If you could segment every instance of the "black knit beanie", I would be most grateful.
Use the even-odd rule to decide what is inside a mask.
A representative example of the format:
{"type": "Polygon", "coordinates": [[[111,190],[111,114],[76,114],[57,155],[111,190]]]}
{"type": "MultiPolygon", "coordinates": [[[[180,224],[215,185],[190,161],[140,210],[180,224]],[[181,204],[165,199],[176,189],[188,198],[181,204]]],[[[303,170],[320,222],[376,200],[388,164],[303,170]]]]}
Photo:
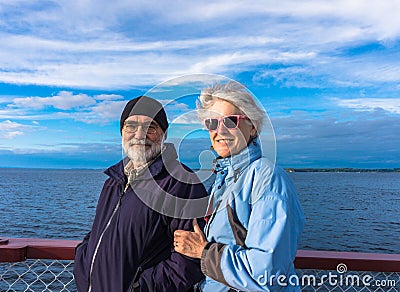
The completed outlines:
{"type": "Polygon", "coordinates": [[[122,135],[122,129],[124,125],[125,120],[130,116],[135,115],[144,115],[149,117],[156,121],[159,125],[165,134],[168,127],[168,123],[165,111],[161,103],[154,99],[146,96],[140,96],[133,99],[128,102],[125,107],[121,115],[120,124],[120,131],[122,135]]]}

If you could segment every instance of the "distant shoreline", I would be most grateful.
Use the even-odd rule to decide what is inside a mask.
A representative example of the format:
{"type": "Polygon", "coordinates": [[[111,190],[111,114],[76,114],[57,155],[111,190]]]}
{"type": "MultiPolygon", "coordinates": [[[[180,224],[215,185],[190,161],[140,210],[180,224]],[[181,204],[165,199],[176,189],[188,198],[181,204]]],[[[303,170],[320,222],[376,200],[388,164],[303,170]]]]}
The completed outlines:
{"type": "Polygon", "coordinates": [[[18,167],[12,166],[14,167],[4,166],[0,166],[0,169],[9,169],[18,170],[16,169],[27,170],[77,170],[75,171],[82,170],[84,171],[89,170],[103,170],[107,169],[107,167],[103,168],[78,168],[80,167],[74,168],[70,168],[72,167],[67,168],[63,168],[45,167],[18,167]]]}
{"type": "MultiPolygon", "coordinates": [[[[288,172],[357,172],[355,173],[362,172],[379,172],[383,173],[400,172],[400,168],[373,168],[375,169],[367,168],[294,168],[288,167],[284,169],[288,172]]],[[[107,168],[54,168],[32,167],[14,167],[0,166],[0,169],[19,169],[24,170],[22,169],[31,170],[66,170],[77,171],[82,170],[80,171],[91,170],[102,171],[107,168]]],[[[200,170],[207,171],[211,171],[211,169],[202,169],[200,170]]],[[[193,168],[193,171],[198,171],[198,169],[193,168]]]]}
{"type": "Polygon", "coordinates": [[[284,169],[288,172],[400,172],[400,168],[392,168],[376,169],[372,169],[352,168],[286,168],[284,169]]]}

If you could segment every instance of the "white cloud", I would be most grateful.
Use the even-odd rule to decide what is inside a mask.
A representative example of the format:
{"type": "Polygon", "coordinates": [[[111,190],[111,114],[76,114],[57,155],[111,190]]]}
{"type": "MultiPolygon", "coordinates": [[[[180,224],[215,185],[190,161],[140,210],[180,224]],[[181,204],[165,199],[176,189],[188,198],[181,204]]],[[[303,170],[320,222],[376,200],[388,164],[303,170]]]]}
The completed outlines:
{"type": "Polygon", "coordinates": [[[391,113],[400,114],[400,98],[357,98],[355,99],[334,99],[339,106],[350,108],[361,111],[372,111],[378,109],[382,109],[391,113]]]}
{"type": "Polygon", "coordinates": [[[25,130],[29,127],[15,122],[11,122],[10,119],[29,120],[33,125],[38,126],[40,125],[39,121],[48,120],[71,120],[80,121],[86,123],[96,123],[104,125],[112,121],[118,120],[123,108],[127,102],[122,95],[114,94],[100,94],[92,96],[85,94],[76,94],[66,91],[62,91],[55,95],[50,97],[28,97],[8,98],[9,104],[2,109],[0,107],[0,120],[6,120],[1,123],[0,130],[9,130],[14,127],[19,129],[23,126],[25,130]],[[54,107],[48,112],[43,112],[44,107],[54,107]]]}
{"type": "Polygon", "coordinates": [[[32,109],[29,109],[29,110],[25,108],[24,110],[18,109],[10,108],[6,110],[0,110],[0,118],[1,120],[8,119],[14,119],[31,121],[34,120],[38,121],[41,120],[41,121],[46,120],[58,120],[71,118],[69,113],[60,112],[46,113],[38,112],[32,109]]]}
{"type": "Polygon", "coordinates": [[[30,131],[35,128],[33,127],[35,126],[30,126],[11,121],[12,120],[7,120],[0,122],[0,138],[9,139],[14,139],[15,137],[20,136],[24,134],[24,131],[30,131]]]}
{"type": "MultiPolygon", "coordinates": [[[[375,62],[368,60],[359,60],[362,61],[358,64],[356,64],[358,68],[354,70],[354,76],[362,79],[360,80],[367,80],[371,82],[377,82],[375,83],[386,82],[391,82],[398,83],[400,79],[400,66],[396,60],[392,60],[391,56],[387,56],[386,60],[384,59],[379,61],[375,59],[375,62]]],[[[400,57],[400,53],[398,57],[396,58],[400,57]]]]}
{"type": "Polygon", "coordinates": [[[101,102],[81,112],[77,112],[71,115],[70,117],[78,121],[79,121],[91,124],[92,123],[99,124],[103,125],[108,123],[111,121],[119,121],[120,117],[122,111],[127,102],[128,101],[104,101],[106,102],[101,102]]]}
{"type": "Polygon", "coordinates": [[[10,121],[11,120],[5,120],[7,121],[0,122],[0,130],[5,131],[19,129],[22,125],[18,123],[10,121]]]}
{"type": "Polygon", "coordinates": [[[386,111],[360,111],[331,109],[328,115],[323,118],[314,118],[312,114],[304,112],[294,112],[287,116],[272,118],[277,139],[278,160],[283,161],[289,166],[295,165],[302,167],[308,164],[318,167],[329,167],[333,164],[339,167],[349,166],[356,167],[393,167],[399,162],[399,154],[400,136],[395,134],[400,132],[399,117],[386,111]]]}
{"type": "Polygon", "coordinates": [[[23,135],[24,133],[20,131],[11,131],[9,132],[3,133],[0,137],[7,139],[13,139],[17,136],[23,135]]]}
{"type": "Polygon", "coordinates": [[[37,97],[15,98],[13,101],[14,105],[18,107],[36,109],[41,109],[47,106],[51,106],[57,109],[65,110],[69,110],[75,108],[83,107],[95,104],[96,103],[94,99],[85,94],[79,94],[75,95],[71,92],[65,91],[61,91],[58,95],[49,97],[37,97]]]}
{"type": "Polygon", "coordinates": [[[257,61],[260,61],[260,57],[265,58],[265,54],[250,53],[235,52],[231,53],[217,54],[207,57],[199,62],[195,63],[190,69],[191,73],[206,72],[222,72],[226,71],[229,66],[238,65],[243,65],[247,63],[253,63],[257,61]]]}
{"type": "MultiPolygon", "coordinates": [[[[329,20],[336,20],[337,24],[347,21],[371,28],[383,37],[390,37],[397,36],[400,31],[400,22],[397,16],[400,6],[399,2],[395,0],[380,1],[378,0],[366,1],[358,0],[348,1],[344,0],[302,1],[288,0],[276,2],[272,0],[266,1],[253,1],[249,2],[220,0],[211,2],[207,1],[179,1],[160,3],[156,5],[152,5],[152,1],[135,3],[135,7],[132,6],[129,1],[117,1],[118,4],[113,7],[108,11],[110,14],[124,16],[128,14],[137,15],[142,12],[152,16],[160,22],[164,24],[200,24],[218,21],[220,23],[234,23],[244,19],[275,18],[285,21],[289,18],[296,20],[299,22],[324,20],[329,28],[329,20]]],[[[243,26],[247,24],[243,21],[239,24],[243,26]]]]}
{"type": "MultiPolygon", "coordinates": [[[[366,43],[380,42],[387,46],[400,37],[399,2],[395,0],[379,1],[344,0],[330,1],[254,1],[249,3],[241,1],[178,1],[163,3],[148,1],[113,1],[73,1],[59,0],[34,3],[27,1],[0,2],[0,23],[2,44],[0,51],[0,82],[19,84],[35,84],[92,88],[121,88],[153,84],[177,75],[202,72],[225,74],[232,74],[266,64],[294,63],[307,69],[306,74],[326,74],[328,80],[342,74],[352,77],[361,77],[358,83],[369,82],[368,74],[362,74],[349,62],[343,62],[344,58],[336,53],[340,49],[366,43]],[[332,69],[323,71],[321,64],[332,69]]],[[[399,80],[398,68],[387,67],[386,75],[373,75],[379,81],[379,77],[395,82],[399,80]]],[[[370,72],[376,72],[379,64],[371,62],[369,68],[370,72]]],[[[337,85],[346,81],[339,79],[337,85]]]]}
{"type": "Polygon", "coordinates": [[[190,124],[197,125],[201,124],[197,115],[196,111],[193,111],[179,115],[172,120],[171,124],[190,124]]]}
{"type": "Polygon", "coordinates": [[[95,99],[98,100],[106,101],[109,100],[119,100],[123,98],[123,96],[115,94],[102,94],[94,96],[95,99]]]}

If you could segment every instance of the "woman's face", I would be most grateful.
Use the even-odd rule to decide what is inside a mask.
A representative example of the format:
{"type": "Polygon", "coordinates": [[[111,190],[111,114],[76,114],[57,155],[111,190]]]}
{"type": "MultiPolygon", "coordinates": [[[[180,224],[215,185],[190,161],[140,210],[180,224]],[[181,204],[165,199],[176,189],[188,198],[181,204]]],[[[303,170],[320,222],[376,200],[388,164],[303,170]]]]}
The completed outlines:
{"type": "MultiPolygon", "coordinates": [[[[249,120],[243,119],[239,119],[238,127],[233,129],[229,129],[225,127],[223,122],[221,120],[218,127],[215,131],[209,131],[210,139],[213,147],[219,156],[226,157],[236,154],[246,147],[250,139],[256,134],[256,130],[249,120]]],[[[218,100],[210,107],[210,118],[218,118],[233,115],[242,115],[238,108],[229,102],[222,100],[218,100]]]]}

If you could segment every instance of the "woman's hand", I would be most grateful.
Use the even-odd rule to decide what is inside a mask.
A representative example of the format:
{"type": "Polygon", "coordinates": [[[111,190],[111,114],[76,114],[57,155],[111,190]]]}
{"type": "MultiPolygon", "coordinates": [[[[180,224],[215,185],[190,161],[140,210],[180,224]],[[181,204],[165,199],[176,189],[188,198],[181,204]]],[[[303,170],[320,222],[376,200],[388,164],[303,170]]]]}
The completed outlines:
{"type": "Polygon", "coordinates": [[[176,230],[174,233],[174,245],[175,251],[187,256],[194,258],[200,258],[204,248],[208,242],[207,241],[203,233],[197,223],[197,219],[193,219],[193,224],[194,232],[187,231],[183,230],[176,230]]]}

